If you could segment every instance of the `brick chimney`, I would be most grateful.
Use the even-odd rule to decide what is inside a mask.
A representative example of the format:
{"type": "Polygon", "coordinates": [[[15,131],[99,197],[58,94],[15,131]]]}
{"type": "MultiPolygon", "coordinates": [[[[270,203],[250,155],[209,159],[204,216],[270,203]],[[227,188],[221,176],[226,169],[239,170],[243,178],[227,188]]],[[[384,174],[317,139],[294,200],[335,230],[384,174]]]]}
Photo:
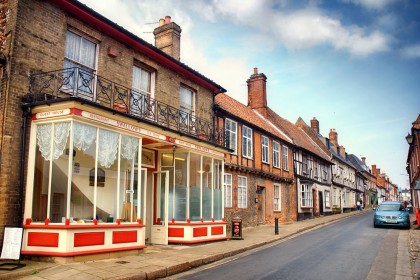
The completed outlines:
{"type": "Polygon", "coordinates": [[[340,145],[339,148],[341,156],[346,159],[346,154],[344,146],[340,145]]]}
{"type": "Polygon", "coordinates": [[[319,122],[315,117],[310,121],[311,125],[311,127],[318,135],[319,133],[319,122]]]}
{"type": "Polygon", "coordinates": [[[262,73],[258,74],[258,68],[254,68],[254,72],[251,76],[247,81],[248,89],[248,106],[249,106],[253,109],[266,109],[267,107],[266,87],[266,83],[267,77],[262,73]]]}
{"type": "Polygon", "coordinates": [[[336,146],[337,148],[338,146],[338,135],[335,129],[330,129],[329,136],[330,142],[336,146]]]}
{"type": "Polygon", "coordinates": [[[159,19],[159,27],[156,28],[153,33],[155,37],[155,46],[167,54],[173,57],[178,60],[180,60],[180,42],[181,30],[180,26],[173,22],[171,22],[171,17],[166,15],[165,19],[159,19]]]}

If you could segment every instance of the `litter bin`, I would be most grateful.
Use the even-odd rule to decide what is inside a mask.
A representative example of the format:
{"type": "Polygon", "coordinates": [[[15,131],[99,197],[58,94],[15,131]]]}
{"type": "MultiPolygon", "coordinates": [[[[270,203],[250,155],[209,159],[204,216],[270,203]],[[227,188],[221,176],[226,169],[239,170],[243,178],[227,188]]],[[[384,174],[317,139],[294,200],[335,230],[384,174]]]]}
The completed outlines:
{"type": "Polygon", "coordinates": [[[241,240],[243,239],[242,234],[242,220],[232,220],[232,239],[237,239],[241,240]]]}

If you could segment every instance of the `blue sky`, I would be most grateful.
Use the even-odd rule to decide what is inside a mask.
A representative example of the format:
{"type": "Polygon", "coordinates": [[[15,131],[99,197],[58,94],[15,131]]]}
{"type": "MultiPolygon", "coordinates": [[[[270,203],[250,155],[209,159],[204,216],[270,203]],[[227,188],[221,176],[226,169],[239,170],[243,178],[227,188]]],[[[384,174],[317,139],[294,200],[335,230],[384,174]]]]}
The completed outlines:
{"type": "Polygon", "coordinates": [[[83,3],[150,43],[154,43],[152,31],[158,24],[158,20],[168,15],[182,28],[181,39],[181,61],[218,83],[228,90],[227,94],[245,104],[247,99],[246,81],[253,72],[254,67],[267,76],[267,91],[268,105],[281,116],[294,123],[300,116],[309,124],[314,116],[319,120],[321,134],[328,137],[329,130],[334,127],[338,133],[338,143],[343,145],[348,153],[366,157],[368,165],[374,164],[401,188],[407,188],[408,182],[405,168],[408,148],[405,138],[420,111],[420,0],[322,0],[307,1],[285,0],[138,0],[82,0],[83,3]]]}

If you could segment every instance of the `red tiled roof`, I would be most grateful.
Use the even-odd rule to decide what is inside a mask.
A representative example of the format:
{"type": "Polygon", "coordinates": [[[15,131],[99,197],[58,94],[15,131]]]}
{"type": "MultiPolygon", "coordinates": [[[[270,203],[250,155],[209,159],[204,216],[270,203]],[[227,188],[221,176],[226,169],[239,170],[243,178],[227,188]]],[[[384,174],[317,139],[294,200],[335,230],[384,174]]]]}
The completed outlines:
{"type": "Polygon", "coordinates": [[[305,132],[294,124],[278,115],[273,111],[269,108],[267,108],[267,114],[270,120],[287,133],[290,138],[292,138],[296,146],[298,146],[306,150],[329,162],[331,161],[327,154],[316,144],[313,141],[305,132]]]}
{"type": "Polygon", "coordinates": [[[293,144],[292,140],[283,132],[282,132],[281,128],[276,129],[269,121],[263,119],[263,117],[251,108],[246,106],[238,101],[230,97],[225,94],[221,93],[216,96],[215,99],[216,104],[222,109],[227,112],[228,112],[239,119],[243,120],[257,127],[261,130],[271,134],[286,142],[293,144]]]}

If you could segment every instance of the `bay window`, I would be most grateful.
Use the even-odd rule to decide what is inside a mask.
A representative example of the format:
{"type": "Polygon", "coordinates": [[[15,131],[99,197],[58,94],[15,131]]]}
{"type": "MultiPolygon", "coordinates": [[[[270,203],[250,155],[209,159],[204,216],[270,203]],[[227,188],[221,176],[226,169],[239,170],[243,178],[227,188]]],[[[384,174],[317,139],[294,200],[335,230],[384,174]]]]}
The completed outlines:
{"type": "Polygon", "coordinates": [[[135,164],[138,164],[139,138],[126,135],[74,121],[59,122],[36,125],[37,145],[34,175],[32,221],[43,221],[48,218],[53,223],[63,222],[67,219],[80,223],[91,222],[95,219],[99,222],[113,221],[114,217],[119,217],[123,221],[136,222],[140,201],[135,204],[133,194],[139,187],[134,180],[135,164]],[[93,183],[90,177],[94,174],[93,183]]]}

